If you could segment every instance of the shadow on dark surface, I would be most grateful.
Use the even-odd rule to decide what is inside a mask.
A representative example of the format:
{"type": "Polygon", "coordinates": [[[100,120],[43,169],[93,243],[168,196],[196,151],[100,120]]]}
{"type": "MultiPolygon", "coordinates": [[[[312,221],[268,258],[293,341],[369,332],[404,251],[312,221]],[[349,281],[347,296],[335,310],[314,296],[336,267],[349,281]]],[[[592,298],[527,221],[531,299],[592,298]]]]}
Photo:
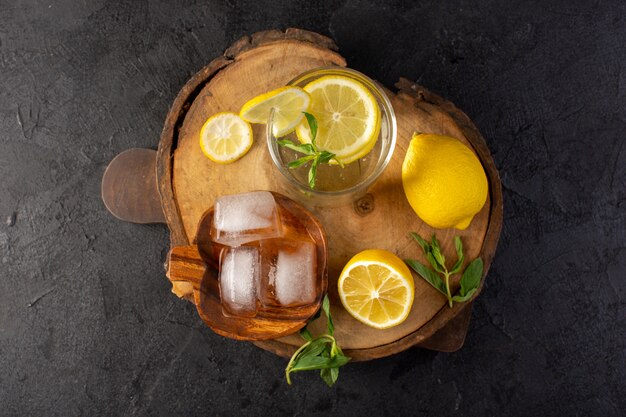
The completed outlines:
{"type": "Polygon", "coordinates": [[[626,5],[619,1],[591,5],[586,2],[381,2],[348,0],[332,2],[197,2],[132,1],[0,2],[0,292],[0,415],[233,415],[384,415],[559,415],[618,416],[625,407],[626,373],[626,255],[625,240],[626,159],[623,136],[626,127],[626,5]],[[125,224],[108,215],[99,198],[100,179],[107,163],[119,152],[132,147],[155,148],[169,106],[186,79],[245,33],[296,26],[333,36],[350,65],[391,87],[400,75],[410,78],[454,102],[474,120],[488,142],[502,177],[505,205],[504,231],[483,292],[476,303],[465,347],[451,355],[415,349],[373,362],[352,364],[341,370],[338,385],[329,390],[316,375],[297,374],[291,388],[283,380],[285,360],[248,344],[220,338],[202,325],[194,307],[172,296],[162,266],[169,246],[166,227],[125,224]]]}

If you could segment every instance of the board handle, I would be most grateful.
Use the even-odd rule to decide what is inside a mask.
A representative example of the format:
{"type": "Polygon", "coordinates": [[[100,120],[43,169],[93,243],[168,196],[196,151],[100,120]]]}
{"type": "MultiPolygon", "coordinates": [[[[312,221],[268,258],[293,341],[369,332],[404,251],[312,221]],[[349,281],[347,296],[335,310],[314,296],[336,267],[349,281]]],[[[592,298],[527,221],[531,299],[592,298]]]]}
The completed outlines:
{"type": "Polygon", "coordinates": [[[156,165],[157,152],[151,149],[133,148],[118,154],[109,164],[104,173],[101,186],[101,194],[104,204],[110,213],[117,218],[124,221],[143,224],[154,223],[166,223],[157,186],[156,165]]]}
{"type": "Polygon", "coordinates": [[[473,302],[464,303],[461,311],[443,327],[437,331],[427,339],[422,342],[416,345],[426,349],[444,352],[454,352],[459,350],[464,344],[468,331],[472,313],[473,302]]]}
{"type": "Polygon", "coordinates": [[[202,281],[206,271],[206,265],[199,252],[197,246],[178,246],[171,249],[169,256],[169,260],[166,274],[168,278],[172,283],[172,292],[178,296],[193,301],[194,299],[194,292],[200,291],[202,281]]]}

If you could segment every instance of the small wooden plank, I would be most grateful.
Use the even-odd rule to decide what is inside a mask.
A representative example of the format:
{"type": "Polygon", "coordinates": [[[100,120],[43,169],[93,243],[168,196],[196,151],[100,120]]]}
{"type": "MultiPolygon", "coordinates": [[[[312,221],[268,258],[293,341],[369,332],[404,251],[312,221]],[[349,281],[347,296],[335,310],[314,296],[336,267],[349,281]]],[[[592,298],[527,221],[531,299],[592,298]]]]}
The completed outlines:
{"type": "Polygon", "coordinates": [[[116,156],[110,163],[104,173],[101,185],[101,197],[106,207],[112,215],[121,220],[134,223],[165,223],[165,220],[157,187],[156,172],[156,162],[157,152],[149,149],[134,148],[125,151],[116,156]]]}

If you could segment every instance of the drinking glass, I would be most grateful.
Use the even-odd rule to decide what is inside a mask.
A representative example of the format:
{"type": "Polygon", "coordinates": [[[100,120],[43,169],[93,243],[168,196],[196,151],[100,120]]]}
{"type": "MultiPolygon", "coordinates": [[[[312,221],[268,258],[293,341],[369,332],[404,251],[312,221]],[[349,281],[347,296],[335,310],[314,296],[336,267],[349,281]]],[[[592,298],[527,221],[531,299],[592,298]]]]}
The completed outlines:
{"type": "Polygon", "coordinates": [[[291,81],[288,85],[303,87],[318,78],[329,75],[344,76],[357,81],[367,88],[376,100],[380,109],[381,119],[380,131],[375,146],[367,155],[343,167],[336,164],[322,164],[318,165],[315,190],[309,187],[308,178],[310,162],[295,169],[289,169],[288,164],[304,155],[277,144],[277,139],[288,139],[297,144],[299,141],[294,133],[278,138],[273,135],[273,110],[267,124],[267,139],[269,151],[278,175],[282,178],[279,182],[283,192],[310,208],[351,204],[363,196],[384,170],[392,156],[396,141],[397,129],[394,111],[386,94],[375,82],[360,72],[351,69],[339,67],[325,67],[308,71],[301,74],[291,81]]]}

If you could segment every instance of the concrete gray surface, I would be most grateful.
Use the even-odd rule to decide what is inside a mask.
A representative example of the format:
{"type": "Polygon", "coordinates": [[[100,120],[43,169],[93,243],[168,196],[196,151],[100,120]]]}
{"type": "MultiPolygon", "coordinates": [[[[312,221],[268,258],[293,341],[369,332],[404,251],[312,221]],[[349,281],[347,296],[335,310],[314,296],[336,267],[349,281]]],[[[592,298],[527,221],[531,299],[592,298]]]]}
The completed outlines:
{"type": "Polygon", "coordinates": [[[626,4],[621,1],[424,1],[418,2],[361,0],[290,2],[234,1],[0,1],[0,416],[138,415],[142,416],[321,415],[512,416],[619,416],[626,410],[626,209],[626,4]],[[344,367],[337,386],[329,390],[316,375],[295,375],[295,386],[287,386],[282,374],[286,361],[251,345],[222,338],[203,327],[192,306],[171,295],[162,267],[168,246],[168,233],[164,225],[140,226],[119,222],[107,213],[98,194],[104,168],[117,153],[132,147],[155,148],[168,107],[187,78],[245,33],[293,26],[333,36],[350,65],[391,86],[400,75],[414,80],[457,104],[472,118],[486,138],[502,177],[505,203],[504,230],[484,291],[476,302],[467,342],[460,352],[449,354],[413,349],[388,358],[344,367]]]}

